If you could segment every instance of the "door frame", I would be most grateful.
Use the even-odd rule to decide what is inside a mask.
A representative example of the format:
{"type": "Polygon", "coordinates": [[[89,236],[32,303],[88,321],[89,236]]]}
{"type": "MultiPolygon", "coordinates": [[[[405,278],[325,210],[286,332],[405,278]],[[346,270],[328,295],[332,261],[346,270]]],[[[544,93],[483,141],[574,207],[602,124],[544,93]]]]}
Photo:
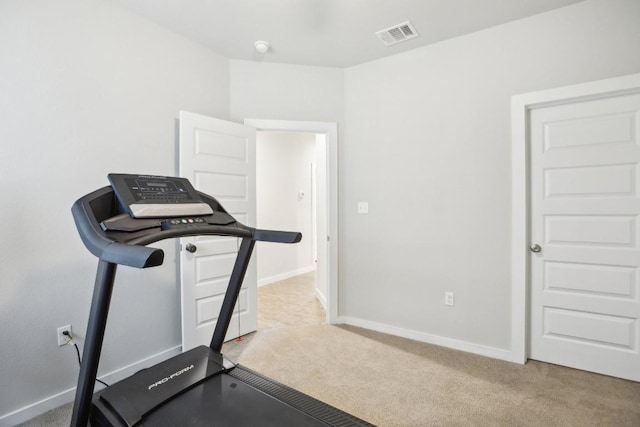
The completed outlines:
{"type": "Polygon", "coordinates": [[[529,113],[532,109],[625,94],[640,93],[640,74],[633,74],[614,78],[512,96],[511,101],[512,149],[512,184],[511,261],[511,361],[522,364],[526,363],[529,354],[530,270],[529,260],[530,206],[530,168],[528,131],[529,127],[529,113]]]}
{"type": "Polygon", "coordinates": [[[327,324],[334,324],[338,323],[338,143],[337,122],[317,122],[259,119],[245,119],[243,124],[255,127],[257,131],[291,132],[324,134],[326,138],[327,192],[328,232],[327,257],[328,262],[326,267],[328,282],[327,287],[326,304],[327,324]]]}

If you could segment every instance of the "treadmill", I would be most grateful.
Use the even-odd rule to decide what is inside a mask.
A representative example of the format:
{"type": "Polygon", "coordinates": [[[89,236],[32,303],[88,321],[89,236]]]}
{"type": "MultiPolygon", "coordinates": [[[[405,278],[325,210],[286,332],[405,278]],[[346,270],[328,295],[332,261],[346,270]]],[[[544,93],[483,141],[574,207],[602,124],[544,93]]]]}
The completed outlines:
{"type": "MultiPolygon", "coordinates": [[[[228,214],[215,198],[195,190],[186,178],[122,174],[109,174],[110,185],[88,194],[74,203],[72,213],[81,238],[88,250],[99,259],[72,417],[71,426],[113,426],[371,426],[371,424],[226,359],[220,352],[256,240],[294,244],[301,240],[301,233],[255,229],[241,224],[228,214]],[[124,265],[139,268],[148,268],[162,265],[164,256],[163,250],[145,246],[164,239],[199,235],[235,236],[242,239],[210,345],[197,347],[141,371],[93,394],[117,265],[124,265]]],[[[186,250],[195,251],[195,246],[189,246],[186,250]]]]}

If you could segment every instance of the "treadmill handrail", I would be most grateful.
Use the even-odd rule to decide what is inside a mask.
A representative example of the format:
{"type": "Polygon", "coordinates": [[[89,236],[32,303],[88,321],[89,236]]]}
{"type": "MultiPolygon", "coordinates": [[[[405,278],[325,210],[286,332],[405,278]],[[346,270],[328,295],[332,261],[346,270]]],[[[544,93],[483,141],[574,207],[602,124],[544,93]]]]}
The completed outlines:
{"type": "Polygon", "coordinates": [[[281,243],[297,243],[301,241],[302,235],[300,232],[295,232],[277,231],[271,230],[255,229],[253,235],[253,240],[260,241],[272,242],[281,243]]]}
{"type": "Polygon", "coordinates": [[[108,199],[112,191],[111,187],[107,186],[88,194],[76,201],[72,207],[72,213],[82,241],[91,253],[100,259],[111,263],[143,268],[161,265],[165,254],[161,249],[130,245],[118,242],[105,236],[99,225],[100,221],[96,216],[91,206],[91,202],[113,203],[108,199]]]}
{"type": "MultiPolygon", "coordinates": [[[[139,236],[123,242],[110,238],[100,226],[100,222],[110,217],[105,212],[114,213],[116,201],[111,187],[107,186],[86,195],[77,200],[72,207],[72,213],[82,240],[91,253],[102,260],[117,264],[140,268],[154,267],[163,264],[164,252],[160,249],[145,246],[163,239],[205,235],[233,236],[243,238],[250,238],[256,241],[265,241],[283,243],[298,243],[301,239],[301,233],[255,229],[236,222],[231,225],[212,225],[206,224],[191,228],[180,228],[164,230],[139,236]],[[101,211],[102,215],[98,217],[95,213],[101,211]]],[[[205,194],[199,192],[203,199],[212,205],[221,208],[216,200],[205,194]]]]}

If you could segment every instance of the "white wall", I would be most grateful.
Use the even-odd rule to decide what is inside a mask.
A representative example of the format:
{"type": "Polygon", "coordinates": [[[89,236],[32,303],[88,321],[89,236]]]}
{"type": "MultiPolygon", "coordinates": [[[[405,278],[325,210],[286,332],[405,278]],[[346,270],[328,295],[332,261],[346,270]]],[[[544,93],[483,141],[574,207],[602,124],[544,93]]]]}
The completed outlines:
{"type": "Polygon", "coordinates": [[[343,69],[231,60],[230,65],[230,120],[241,122],[246,118],[261,119],[336,122],[341,123],[343,119],[344,100],[343,79],[343,69]]]}
{"type": "MultiPolygon", "coordinates": [[[[56,346],[56,328],[70,323],[82,346],[97,261],[83,246],[73,224],[70,207],[77,198],[107,183],[107,172],[135,172],[172,175],[176,172],[175,121],[180,108],[228,119],[229,95],[229,60],[101,0],[25,1],[0,1],[0,189],[3,196],[0,205],[0,297],[0,424],[11,424],[71,398],[70,392],[48,399],[75,386],[78,370],[74,348],[56,346]],[[44,403],[6,418],[10,413],[44,399],[44,403]]],[[[110,372],[155,354],[173,349],[180,344],[179,288],[176,277],[174,245],[169,241],[160,246],[166,249],[165,266],[144,271],[120,267],[99,374],[110,372]]]]}
{"type": "Polygon", "coordinates": [[[514,94],[640,72],[640,3],[636,0],[590,0],[557,10],[345,70],[345,134],[340,153],[341,182],[340,253],[341,313],[351,322],[449,345],[459,345],[499,357],[510,348],[510,97],[514,94]],[[356,214],[356,201],[369,201],[369,215],[356,214]],[[443,305],[445,291],[455,292],[456,302],[454,308],[443,305]]]}
{"type": "Polygon", "coordinates": [[[257,213],[257,227],[265,229],[299,231],[303,236],[302,242],[294,245],[286,245],[264,242],[257,242],[257,278],[260,285],[270,283],[310,271],[315,270],[315,262],[313,258],[311,164],[315,162],[315,134],[268,132],[258,132],[256,143],[257,213]],[[299,192],[303,192],[304,196],[299,198],[299,192]]]}

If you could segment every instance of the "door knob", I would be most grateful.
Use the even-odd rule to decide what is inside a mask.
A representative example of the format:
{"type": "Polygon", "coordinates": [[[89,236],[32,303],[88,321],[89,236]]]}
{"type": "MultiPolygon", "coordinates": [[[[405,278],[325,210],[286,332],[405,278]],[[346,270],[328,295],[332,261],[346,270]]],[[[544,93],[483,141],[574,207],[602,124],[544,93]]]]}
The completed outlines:
{"type": "Polygon", "coordinates": [[[537,253],[541,251],[541,247],[538,244],[534,244],[530,246],[530,250],[535,253],[537,253]]]}
{"type": "Polygon", "coordinates": [[[194,245],[190,243],[188,243],[185,248],[187,252],[194,253],[197,251],[197,246],[194,245]]]}

